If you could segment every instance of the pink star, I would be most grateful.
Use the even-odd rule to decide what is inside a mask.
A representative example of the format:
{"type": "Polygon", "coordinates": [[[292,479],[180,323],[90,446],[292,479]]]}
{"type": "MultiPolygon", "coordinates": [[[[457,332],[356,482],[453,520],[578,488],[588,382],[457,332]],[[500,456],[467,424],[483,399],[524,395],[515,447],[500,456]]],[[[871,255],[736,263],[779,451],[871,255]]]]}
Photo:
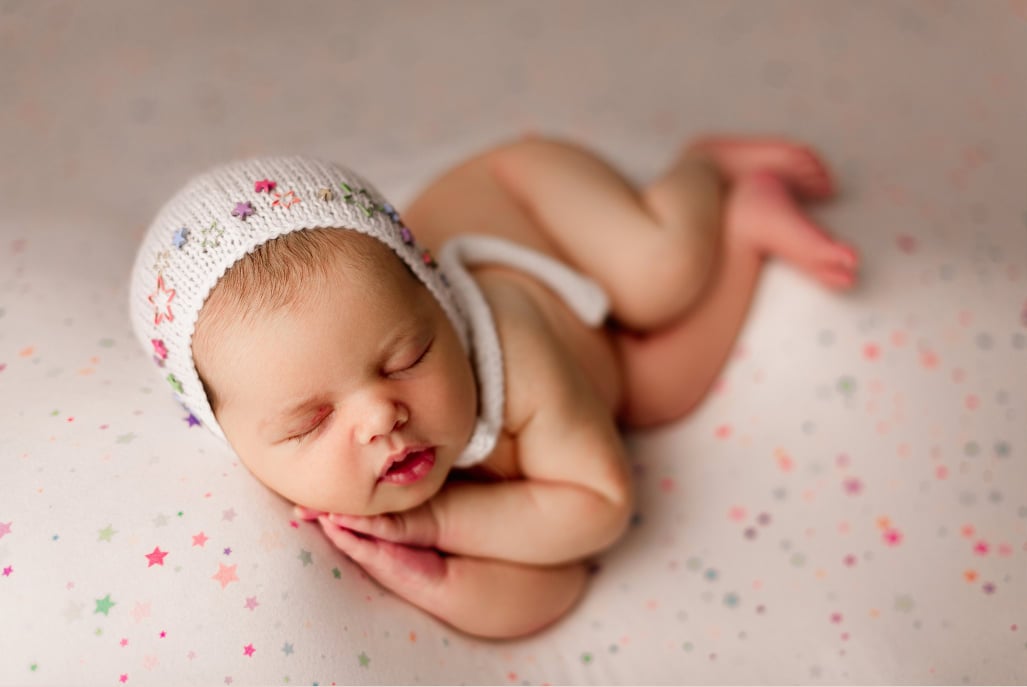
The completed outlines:
{"type": "Polygon", "coordinates": [[[256,608],[259,604],[256,597],[247,597],[244,607],[252,611],[256,608]]]}
{"type": "Polygon", "coordinates": [[[127,638],[122,638],[120,641],[120,646],[125,647],[128,645],[129,641],[127,638]]]}
{"type": "Polygon", "coordinates": [[[153,346],[155,357],[162,361],[167,359],[168,352],[164,342],[160,339],[150,339],[153,346]]]}
{"type": "Polygon", "coordinates": [[[122,683],[127,683],[128,679],[128,675],[126,674],[122,674],[118,680],[122,683]]]}
{"type": "Polygon", "coordinates": [[[264,191],[269,193],[274,190],[277,184],[273,181],[266,179],[255,182],[254,191],[257,193],[264,191]]]}
{"type": "Polygon", "coordinates": [[[162,630],[159,635],[160,638],[166,638],[167,634],[166,631],[164,631],[162,630]]]}
{"type": "Polygon", "coordinates": [[[148,567],[156,565],[164,566],[164,559],[169,553],[160,551],[159,547],[156,547],[150,554],[146,554],[146,558],[149,560],[148,567]]]}
{"type": "Polygon", "coordinates": [[[896,529],[892,528],[885,531],[883,534],[884,539],[886,543],[891,546],[895,546],[902,542],[902,533],[896,529]]]}
{"type": "Polygon", "coordinates": [[[862,482],[856,478],[850,478],[845,480],[843,484],[845,491],[849,494],[859,494],[863,488],[862,482]]]}
{"type": "Polygon", "coordinates": [[[842,622],[842,614],[837,612],[831,614],[830,619],[831,622],[837,624],[842,622]]]}
{"type": "Polygon", "coordinates": [[[974,552],[979,555],[986,555],[989,551],[989,546],[987,542],[982,540],[976,543],[974,547],[974,552]]]}
{"type": "Polygon", "coordinates": [[[226,588],[231,582],[240,581],[236,573],[237,565],[227,566],[219,562],[219,570],[211,579],[217,580],[221,583],[222,589],[226,588]]]}
{"type": "Polygon", "coordinates": [[[244,647],[244,652],[246,656],[252,657],[255,651],[255,649],[252,644],[249,644],[244,647]]]}
{"type": "Polygon", "coordinates": [[[3,569],[3,576],[8,577],[13,573],[13,568],[12,566],[8,566],[3,569]]]}
{"type": "Polygon", "coordinates": [[[131,613],[133,618],[137,623],[142,621],[145,618],[150,617],[151,613],[151,607],[149,603],[145,603],[137,602],[131,613]]]}
{"type": "Polygon", "coordinates": [[[148,301],[155,307],[154,324],[159,325],[164,319],[170,322],[175,319],[171,309],[171,302],[174,298],[176,293],[174,289],[167,289],[164,283],[162,274],[158,274],[156,289],[153,293],[148,296],[148,301]]]}
{"type": "Polygon", "coordinates": [[[209,538],[201,531],[198,535],[193,535],[193,546],[198,546],[203,547],[209,538]]]}
{"type": "Polygon", "coordinates": [[[13,521],[5,523],[0,522],[0,539],[7,535],[11,533],[11,526],[13,523],[13,521]]]}

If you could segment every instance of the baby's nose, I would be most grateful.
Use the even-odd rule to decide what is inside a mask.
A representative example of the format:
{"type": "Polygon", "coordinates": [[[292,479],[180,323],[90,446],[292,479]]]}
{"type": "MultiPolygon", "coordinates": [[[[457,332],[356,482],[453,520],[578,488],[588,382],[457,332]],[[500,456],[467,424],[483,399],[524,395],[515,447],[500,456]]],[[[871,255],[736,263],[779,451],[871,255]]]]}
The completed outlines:
{"type": "Polygon", "coordinates": [[[368,444],[378,437],[386,436],[402,428],[409,421],[409,411],[404,404],[392,401],[380,400],[369,405],[363,415],[363,421],[356,431],[358,441],[362,444],[368,444]]]}

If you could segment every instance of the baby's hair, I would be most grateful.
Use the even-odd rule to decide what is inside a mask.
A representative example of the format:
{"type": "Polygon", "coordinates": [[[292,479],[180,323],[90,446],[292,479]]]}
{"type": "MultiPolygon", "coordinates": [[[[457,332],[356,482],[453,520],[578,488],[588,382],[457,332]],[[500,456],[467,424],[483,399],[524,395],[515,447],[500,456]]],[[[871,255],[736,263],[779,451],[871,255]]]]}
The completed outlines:
{"type": "MultiPolygon", "coordinates": [[[[199,347],[208,350],[229,323],[244,321],[258,313],[272,312],[295,305],[300,298],[308,298],[326,285],[328,275],[337,265],[336,260],[341,256],[349,268],[375,270],[383,259],[399,259],[382,253],[379,240],[348,230],[318,228],[291,232],[264,243],[235,263],[217,283],[199,313],[194,331],[193,352],[199,347]]],[[[197,370],[212,409],[216,413],[220,403],[215,389],[201,370],[201,361],[196,360],[197,370]]]]}

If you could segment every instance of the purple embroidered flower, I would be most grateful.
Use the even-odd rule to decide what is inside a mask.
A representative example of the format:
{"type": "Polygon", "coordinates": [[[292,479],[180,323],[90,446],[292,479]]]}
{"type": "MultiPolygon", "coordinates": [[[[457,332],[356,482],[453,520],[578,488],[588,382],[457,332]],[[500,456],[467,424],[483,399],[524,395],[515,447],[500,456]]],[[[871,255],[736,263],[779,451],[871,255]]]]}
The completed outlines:
{"type": "Polygon", "coordinates": [[[247,201],[248,202],[240,202],[236,204],[235,208],[232,212],[232,215],[238,217],[242,220],[244,220],[255,212],[255,211],[251,203],[247,201]]]}

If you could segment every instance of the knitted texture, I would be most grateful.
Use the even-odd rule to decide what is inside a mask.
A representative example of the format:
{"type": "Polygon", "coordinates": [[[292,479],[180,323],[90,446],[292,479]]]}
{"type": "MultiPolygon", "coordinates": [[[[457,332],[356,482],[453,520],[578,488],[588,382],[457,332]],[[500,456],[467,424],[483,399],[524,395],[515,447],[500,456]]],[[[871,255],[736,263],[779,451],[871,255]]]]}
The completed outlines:
{"type": "MultiPolygon", "coordinates": [[[[161,374],[188,412],[221,439],[226,439],[214,416],[194,364],[191,343],[199,312],[217,282],[236,262],[267,241],[297,230],[327,228],[356,231],[378,239],[391,248],[426,286],[442,306],[466,351],[470,351],[470,327],[460,299],[430,253],[418,244],[393,208],[370,183],[346,167],[315,159],[295,156],[258,158],[227,164],[193,178],[161,209],[145,235],[135,260],[130,289],[130,315],[134,330],[145,350],[152,354],[161,374]]],[[[484,457],[493,448],[502,418],[503,386],[500,353],[497,342],[493,350],[473,354],[480,387],[485,356],[490,377],[489,422],[480,422],[471,441],[475,449],[461,458],[464,465],[484,457]]],[[[488,309],[476,314],[483,327],[495,329],[488,309]]],[[[460,281],[464,288],[477,288],[470,278],[460,281]]]]}

